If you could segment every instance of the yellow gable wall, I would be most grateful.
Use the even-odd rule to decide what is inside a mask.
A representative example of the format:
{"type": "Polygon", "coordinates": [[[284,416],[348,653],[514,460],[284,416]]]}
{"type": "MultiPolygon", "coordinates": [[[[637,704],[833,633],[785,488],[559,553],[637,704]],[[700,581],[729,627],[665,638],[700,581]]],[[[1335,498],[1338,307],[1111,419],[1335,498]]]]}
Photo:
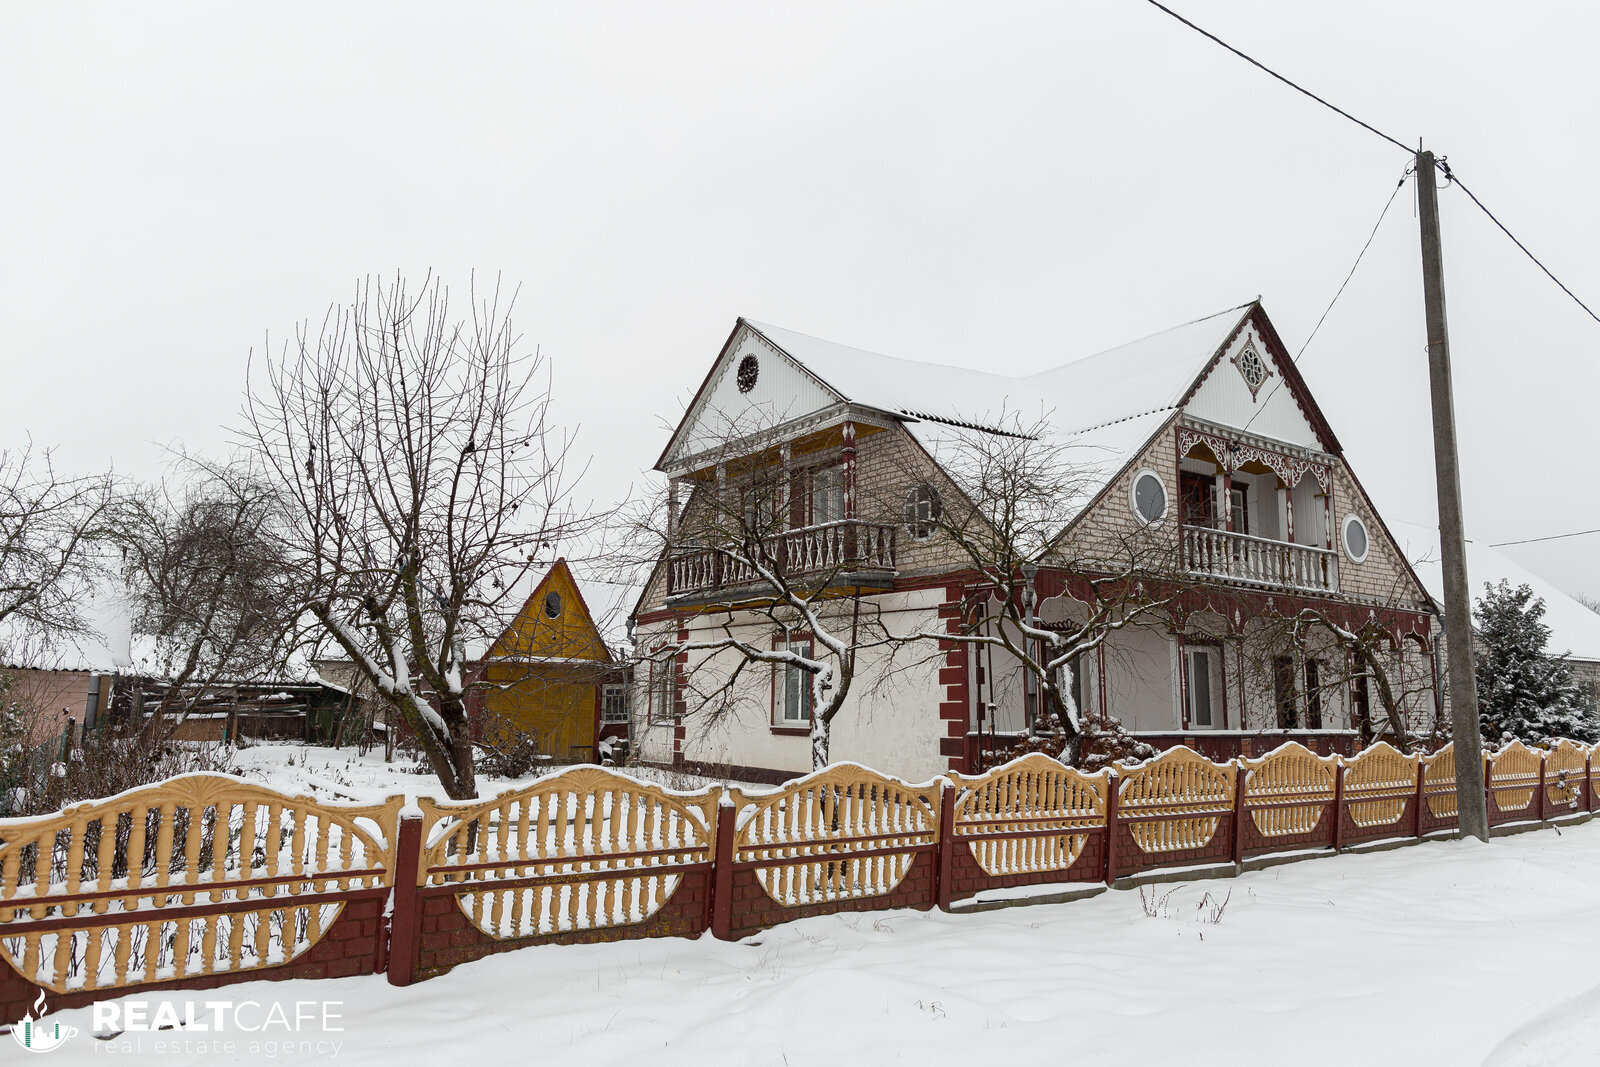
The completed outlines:
{"type": "Polygon", "coordinates": [[[490,651],[484,677],[491,687],[485,694],[486,736],[492,743],[503,745],[532,742],[539,752],[559,758],[594,759],[598,683],[611,657],[587,611],[567,564],[559,560],[490,651]],[[559,594],[563,609],[554,620],[544,612],[548,592],[559,594]],[[583,662],[516,662],[521,656],[583,662]]]}
{"type": "Polygon", "coordinates": [[[527,601],[509,627],[496,641],[489,654],[490,659],[503,656],[533,656],[610,661],[609,653],[585,607],[569,568],[564,561],[558,561],[527,601]],[[552,590],[561,597],[562,613],[554,620],[545,614],[545,598],[552,590]]]}

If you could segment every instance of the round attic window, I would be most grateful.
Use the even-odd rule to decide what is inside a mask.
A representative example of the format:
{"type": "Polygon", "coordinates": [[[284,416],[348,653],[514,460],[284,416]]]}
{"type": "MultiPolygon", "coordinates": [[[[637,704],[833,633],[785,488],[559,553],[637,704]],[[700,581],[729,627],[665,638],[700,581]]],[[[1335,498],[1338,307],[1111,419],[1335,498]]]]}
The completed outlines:
{"type": "Polygon", "coordinates": [[[741,393],[749,393],[756,384],[759,374],[759,362],[757,356],[753,354],[747,354],[741,360],[737,368],[736,379],[737,387],[741,393]]]}
{"type": "Polygon", "coordinates": [[[1368,532],[1362,520],[1354,514],[1346,515],[1343,526],[1343,545],[1346,556],[1354,563],[1362,563],[1367,557],[1370,545],[1368,532]]]}
{"type": "Polygon", "coordinates": [[[563,608],[562,598],[558,592],[550,591],[544,599],[544,612],[548,618],[554,619],[560,616],[563,608]]]}
{"type": "Polygon", "coordinates": [[[1147,525],[1154,525],[1163,520],[1167,512],[1168,501],[1166,488],[1160,476],[1154,470],[1144,469],[1135,475],[1130,491],[1130,504],[1136,516],[1147,525]]]}

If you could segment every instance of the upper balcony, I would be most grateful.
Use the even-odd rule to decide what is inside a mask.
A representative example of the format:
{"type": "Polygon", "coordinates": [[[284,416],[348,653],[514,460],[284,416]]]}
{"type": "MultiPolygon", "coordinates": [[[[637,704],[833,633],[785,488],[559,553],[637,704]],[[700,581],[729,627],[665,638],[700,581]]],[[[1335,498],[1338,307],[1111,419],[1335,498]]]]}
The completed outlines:
{"type": "MultiPolygon", "coordinates": [[[[788,581],[880,589],[891,587],[896,571],[896,526],[846,519],[787,531],[764,538],[763,549],[775,568],[788,581]]],[[[771,586],[751,563],[718,549],[701,547],[677,550],[668,559],[667,592],[669,599],[711,599],[730,593],[754,597],[772,593],[771,586]]]]}
{"type": "Polygon", "coordinates": [[[1254,585],[1322,594],[1338,593],[1338,554],[1330,549],[1276,540],[1204,526],[1187,525],[1182,528],[1182,565],[1188,573],[1254,585]]]}

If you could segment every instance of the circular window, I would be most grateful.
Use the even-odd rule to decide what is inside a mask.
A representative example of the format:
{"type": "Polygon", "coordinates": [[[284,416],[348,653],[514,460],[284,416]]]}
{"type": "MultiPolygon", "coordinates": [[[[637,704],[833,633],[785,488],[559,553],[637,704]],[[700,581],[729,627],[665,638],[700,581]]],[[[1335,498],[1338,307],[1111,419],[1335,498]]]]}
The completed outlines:
{"type": "Polygon", "coordinates": [[[1152,470],[1144,469],[1135,475],[1130,492],[1130,504],[1136,515],[1147,525],[1154,525],[1163,520],[1167,513],[1168,501],[1167,492],[1160,476],[1152,470]]]}
{"type": "Polygon", "coordinates": [[[544,599],[544,612],[548,618],[554,619],[560,616],[563,607],[562,598],[558,592],[550,591],[544,599]]]}
{"type": "Polygon", "coordinates": [[[1345,518],[1343,526],[1343,545],[1345,553],[1352,562],[1361,563],[1367,558],[1370,545],[1368,532],[1362,520],[1353,513],[1345,518]]]}
{"type": "Polygon", "coordinates": [[[931,536],[937,523],[942,516],[942,502],[936,489],[927,483],[916,486],[908,495],[905,507],[905,521],[912,536],[920,540],[931,536]]]}
{"type": "Polygon", "coordinates": [[[755,354],[746,354],[740,362],[736,374],[737,387],[741,393],[749,393],[756,384],[759,374],[759,362],[755,354]]]}

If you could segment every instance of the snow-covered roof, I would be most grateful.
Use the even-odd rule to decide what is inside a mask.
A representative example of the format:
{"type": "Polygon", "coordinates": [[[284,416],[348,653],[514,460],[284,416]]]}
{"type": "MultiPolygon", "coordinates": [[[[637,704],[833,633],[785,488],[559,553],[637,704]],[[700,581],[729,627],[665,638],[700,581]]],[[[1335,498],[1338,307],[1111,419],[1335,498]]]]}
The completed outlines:
{"type": "Polygon", "coordinates": [[[1174,409],[1201,371],[1253,306],[1247,303],[1033,375],[1015,376],[896,358],[827,341],[784,328],[745,320],[848,402],[912,419],[940,420],[982,428],[1008,430],[1047,417],[1058,434],[1072,435],[1139,416],[1174,409]]]}
{"type": "Polygon", "coordinates": [[[1076,516],[1128,463],[1174,413],[1203,371],[1254,308],[1254,301],[1031,375],[1017,376],[901,359],[847,346],[769,324],[741,320],[789,356],[841,401],[897,416],[937,461],[963,448],[963,437],[973,431],[1017,433],[1045,425],[1056,442],[1067,448],[1074,467],[1076,499],[1064,503],[1064,516],[1076,516]]]}
{"type": "Polygon", "coordinates": [[[0,626],[0,664],[9,668],[115,673],[128,671],[135,659],[131,631],[131,617],[128,607],[121,597],[104,589],[94,591],[83,606],[83,616],[88,628],[85,632],[68,637],[45,641],[20,628],[0,626]]]}
{"type": "MultiPolygon", "coordinates": [[[[1486,543],[1468,538],[1466,543],[1467,571],[1474,600],[1481,596],[1485,583],[1509,582],[1513,587],[1526,583],[1545,604],[1544,622],[1550,629],[1549,650],[1554,653],[1566,653],[1575,660],[1600,662],[1600,616],[1544,578],[1528,570],[1486,543]]],[[[1444,604],[1442,568],[1437,528],[1402,522],[1388,522],[1390,528],[1432,598],[1440,604],[1444,604]]]]}

